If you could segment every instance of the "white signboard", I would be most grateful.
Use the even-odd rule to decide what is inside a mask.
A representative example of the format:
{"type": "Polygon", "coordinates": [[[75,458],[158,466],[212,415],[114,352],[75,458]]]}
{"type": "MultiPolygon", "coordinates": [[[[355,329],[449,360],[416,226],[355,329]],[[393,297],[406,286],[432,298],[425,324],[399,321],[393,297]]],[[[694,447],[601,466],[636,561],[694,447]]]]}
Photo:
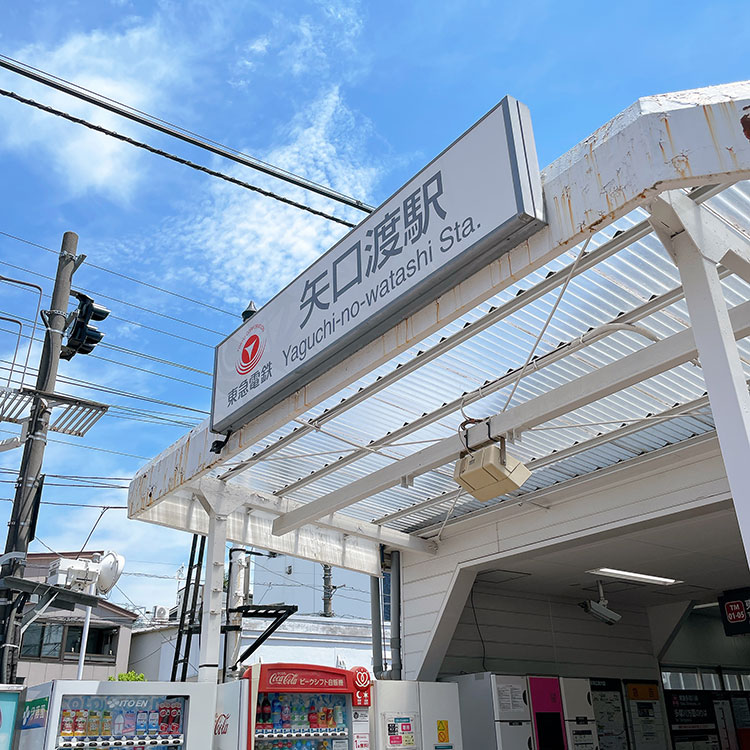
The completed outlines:
{"type": "Polygon", "coordinates": [[[233,431],[267,409],[450,288],[528,237],[543,226],[541,185],[528,109],[508,96],[504,100],[218,346],[216,351],[212,410],[212,431],[233,431]]]}

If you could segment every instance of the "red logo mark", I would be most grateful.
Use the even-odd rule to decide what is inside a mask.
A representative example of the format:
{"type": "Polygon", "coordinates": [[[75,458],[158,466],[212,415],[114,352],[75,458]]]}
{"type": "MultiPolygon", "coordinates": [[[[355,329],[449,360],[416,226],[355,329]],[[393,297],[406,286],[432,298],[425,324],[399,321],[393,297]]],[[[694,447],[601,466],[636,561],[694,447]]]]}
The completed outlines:
{"type": "Polygon", "coordinates": [[[352,669],[355,688],[364,689],[369,687],[371,683],[371,677],[368,669],[364,667],[356,667],[352,669]]]}
{"type": "Polygon", "coordinates": [[[214,733],[215,736],[226,735],[228,732],[230,714],[217,714],[215,718],[214,733]]]}
{"type": "Polygon", "coordinates": [[[260,361],[264,352],[266,342],[264,328],[261,324],[255,324],[248,332],[238,350],[239,354],[236,366],[237,373],[241,375],[246,375],[252,371],[260,361]]]}
{"type": "Polygon", "coordinates": [[[731,601],[725,603],[725,610],[727,621],[730,623],[737,623],[744,622],[747,618],[746,608],[743,601],[731,601]]]}

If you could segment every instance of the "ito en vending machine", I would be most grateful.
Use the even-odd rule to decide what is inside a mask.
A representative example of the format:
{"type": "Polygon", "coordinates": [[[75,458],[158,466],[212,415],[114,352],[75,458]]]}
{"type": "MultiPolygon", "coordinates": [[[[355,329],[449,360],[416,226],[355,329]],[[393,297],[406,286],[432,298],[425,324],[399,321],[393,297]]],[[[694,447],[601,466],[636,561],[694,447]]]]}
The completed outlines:
{"type": "Polygon", "coordinates": [[[115,682],[57,680],[27,688],[25,700],[17,709],[21,715],[18,750],[78,750],[98,748],[127,748],[131,750],[204,750],[210,746],[217,686],[209,683],[115,682]]]}
{"type": "Polygon", "coordinates": [[[277,663],[250,665],[239,682],[219,684],[214,729],[213,750],[369,750],[370,673],[365,667],[349,670],[314,665],[277,663]]]}

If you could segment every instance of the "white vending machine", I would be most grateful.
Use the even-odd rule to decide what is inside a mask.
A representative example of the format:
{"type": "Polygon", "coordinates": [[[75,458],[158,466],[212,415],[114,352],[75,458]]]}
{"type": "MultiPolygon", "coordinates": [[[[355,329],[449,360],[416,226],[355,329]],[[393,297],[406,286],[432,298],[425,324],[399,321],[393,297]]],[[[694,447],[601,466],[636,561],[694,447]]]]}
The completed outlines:
{"type": "Polygon", "coordinates": [[[373,683],[373,705],[371,715],[371,742],[369,750],[463,750],[459,705],[458,688],[454,682],[435,683],[425,682],[380,680],[373,683]]]}
{"type": "Polygon", "coordinates": [[[213,734],[216,686],[208,683],[136,682],[113,682],[57,680],[28,688],[22,705],[17,708],[21,716],[18,750],[91,750],[95,748],[141,750],[203,750],[210,748],[213,734]]]}
{"type": "Polygon", "coordinates": [[[450,678],[458,684],[463,736],[467,749],[484,748],[496,750],[533,750],[533,734],[526,676],[508,676],[489,673],[479,673],[450,678]],[[494,737],[497,744],[491,744],[494,737]]]}
{"type": "Polygon", "coordinates": [[[592,698],[590,680],[581,678],[560,678],[560,685],[565,723],[568,750],[599,750],[598,736],[592,698]]]}

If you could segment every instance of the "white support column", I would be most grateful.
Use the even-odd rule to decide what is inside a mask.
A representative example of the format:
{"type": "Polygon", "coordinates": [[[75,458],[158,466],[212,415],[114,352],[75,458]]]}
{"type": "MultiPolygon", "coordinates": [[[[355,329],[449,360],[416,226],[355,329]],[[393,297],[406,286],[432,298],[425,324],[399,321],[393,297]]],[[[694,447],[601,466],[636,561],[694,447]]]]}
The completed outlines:
{"type": "Polygon", "coordinates": [[[225,554],[227,538],[227,516],[218,514],[211,508],[209,514],[209,528],[206,547],[206,569],[203,600],[198,681],[216,684],[218,679],[220,645],[222,614],[222,601],[225,565],[225,554]]]}
{"type": "Polygon", "coordinates": [[[750,397],[715,263],[704,256],[688,232],[675,226],[672,221],[668,227],[661,221],[653,221],[654,227],[662,242],[671,253],[680,271],[695,340],[712,410],[738,523],[746,554],[750,560],[750,486],[748,468],[750,464],[750,397]]]}
{"type": "Polygon", "coordinates": [[[227,517],[239,507],[236,500],[210,498],[197,491],[195,496],[208,515],[208,530],[205,554],[205,575],[198,675],[198,681],[216,684],[218,679],[222,616],[222,607],[227,537],[227,517]]]}

